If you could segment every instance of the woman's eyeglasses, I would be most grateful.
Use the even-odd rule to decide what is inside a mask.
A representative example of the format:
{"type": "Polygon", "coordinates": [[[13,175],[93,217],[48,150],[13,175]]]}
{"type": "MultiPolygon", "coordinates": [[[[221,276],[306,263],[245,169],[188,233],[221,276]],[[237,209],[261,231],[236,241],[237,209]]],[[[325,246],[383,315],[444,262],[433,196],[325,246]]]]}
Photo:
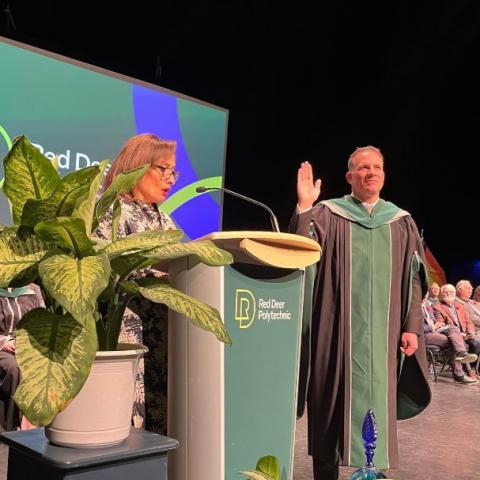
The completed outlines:
{"type": "Polygon", "coordinates": [[[167,167],[159,165],[152,164],[151,166],[158,170],[166,180],[173,176],[174,180],[177,181],[181,173],[169,167],[167,167]]]}

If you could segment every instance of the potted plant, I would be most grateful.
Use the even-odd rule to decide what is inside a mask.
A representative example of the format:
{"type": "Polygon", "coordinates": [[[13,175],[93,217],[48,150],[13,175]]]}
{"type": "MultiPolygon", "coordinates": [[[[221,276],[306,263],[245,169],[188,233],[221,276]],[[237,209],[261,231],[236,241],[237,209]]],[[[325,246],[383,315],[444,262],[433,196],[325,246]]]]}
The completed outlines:
{"type": "Polygon", "coordinates": [[[44,295],[45,307],[29,311],[18,324],[16,354],[22,378],[14,398],[19,407],[33,424],[40,426],[49,425],[55,418],[80,392],[88,377],[97,352],[116,351],[122,318],[129,301],[136,296],[143,296],[154,302],[162,303],[187,317],[196,325],[211,332],[223,343],[232,343],[218,312],[211,307],[175,289],[163,278],[128,279],[132,272],[168,260],[190,255],[209,265],[218,266],[232,263],[232,256],[208,241],[181,242],[181,230],[151,231],[135,234],[119,239],[115,236],[120,212],[118,196],[129,190],[145,172],[148,165],[120,174],[98,199],[98,190],[108,165],[107,161],[60,177],[53,163],[45,157],[23,136],[16,138],[4,161],[4,192],[11,203],[13,226],[0,228],[0,288],[22,286],[32,282],[39,285],[44,295]],[[92,232],[113,203],[113,235],[111,243],[92,238],[92,232]]]}

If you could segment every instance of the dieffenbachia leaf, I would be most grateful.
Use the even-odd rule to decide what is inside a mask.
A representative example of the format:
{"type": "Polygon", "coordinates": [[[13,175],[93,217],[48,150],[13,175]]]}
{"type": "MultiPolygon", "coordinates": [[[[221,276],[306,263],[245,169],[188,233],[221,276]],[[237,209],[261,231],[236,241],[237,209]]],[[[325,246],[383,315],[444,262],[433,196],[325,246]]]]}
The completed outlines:
{"type": "Polygon", "coordinates": [[[203,241],[194,241],[186,243],[177,243],[159,248],[155,248],[145,253],[144,256],[148,258],[154,258],[157,260],[171,260],[191,255],[195,256],[203,263],[212,266],[220,266],[233,263],[233,258],[230,253],[217,247],[214,243],[208,240],[203,241]]]}
{"type": "Polygon", "coordinates": [[[5,177],[3,190],[10,202],[12,207],[13,222],[19,225],[24,206],[28,199],[35,199],[39,200],[48,198],[61,182],[59,175],[49,160],[24,136],[20,136],[15,139],[11,148],[4,160],[4,167],[5,177]]]}
{"type": "Polygon", "coordinates": [[[227,344],[231,344],[231,339],[223,323],[218,311],[212,307],[172,287],[167,280],[160,278],[152,278],[148,277],[120,284],[125,291],[135,294],[140,294],[144,297],[154,302],[164,304],[169,308],[183,315],[191,320],[193,324],[212,333],[221,341],[227,344]]]}
{"type": "Polygon", "coordinates": [[[238,472],[248,477],[250,480],[280,480],[281,476],[280,465],[278,459],[274,456],[269,455],[260,458],[257,462],[256,469],[252,471],[242,471],[238,472]]]}
{"type": "Polygon", "coordinates": [[[136,253],[149,251],[155,248],[162,249],[174,242],[178,242],[182,236],[182,230],[151,230],[139,233],[135,233],[119,239],[106,246],[104,250],[109,256],[109,258],[113,258],[119,255],[127,253],[136,253]]]}
{"type": "Polygon", "coordinates": [[[119,199],[120,198],[116,198],[113,203],[112,208],[112,241],[116,241],[118,238],[118,229],[120,221],[121,215],[121,203],[119,199]]]}
{"type": "Polygon", "coordinates": [[[60,183],[49,197],[45,199],[31,199],[26,201],[21,218],[21,224],[33,227],[40,221],[49,220],[61,216],[70,216],[77,204],[78,200],[84,197],[89,190],[91,183],[98,173],[98,167],[95,166],[82,169],[71,173],[62,178],[60,183]]]}
{"type": "Polygon", "coordinates": [[[70,315],[56,315],[42,308],[37,308],[26,313],[17,325],[16,348],[15,355],[20,368],[22,380],[14,396],[15,402],[31,422],[38,426],[48,425],[54,418],[78,393],[88,377],[97,349],[97,342],[94,317],[91,315],[83,326],[70,315]]]}
{"type": "Polygon", "coordinates": [[[89,320],[96,310],[98,297],[107,286],[111,269],[108,258],[105,254],[85,257],[78,259],[65,254],[57,254],[49,257],[42,261],[38,266],[41,279],[44,286],[50,295],[82,324],[89,320]]]}
{"type": "Polygon", "coordinates": [[[35,235],[41,240],[52,243],[61,248],[73,252],[75,256],[81,257],[92,249],[96,244],[86,234],[84,221],[80,218],[64,217],[57,217],[57,218],[38,223],[35,227],[35,235]]]}
{"type": "Polygon", "coordinates": [[[22,239],[17,237],[16,232],[11,229],[5,229],[0,234],[0,288],[4,288],[8,286],[15,286],[9,284],[15,279],[24,278],[26,283],[30,283],[36,275],[36,264],[44,257],[48,250],[48,245],[33,236],[28,236],[22,239]]]}
{"type": "Polygon", "coordinates": [[[135,270],[141,269],[152,265],[158,262],[154,259],[147,259],[140,253],[134,253],[132,254],[126,254],[114,257],[110,261],[111,267],[113,272],[118,275],[119,279],[121,280],[127,277],[131,273],[135,270]]]}
{"type": "Polygon", "coordinates": [[[259,471],[266,475],[270,478],[274,480],[280,480],[281,473],[280,469],[280,465],[278,460],[275,456],[267,455],[268,456],[261,457],[258,461],[256,467],[256,471],[259,471]]]}
{"type": "Polygon", "coordinates": [[[72,213],[72,216],[81,219],[85,222],[86,232],[89,237],[92,231],[92,224],[94,216],[96,200],[98,191],[103,180],[105,171],[108,166],[109,162],[108,160],[102,160],[98,166],[98,173],[93,179],[90,184],[89,190],[85,197],[80,199],[77,204],[72,213]]]}

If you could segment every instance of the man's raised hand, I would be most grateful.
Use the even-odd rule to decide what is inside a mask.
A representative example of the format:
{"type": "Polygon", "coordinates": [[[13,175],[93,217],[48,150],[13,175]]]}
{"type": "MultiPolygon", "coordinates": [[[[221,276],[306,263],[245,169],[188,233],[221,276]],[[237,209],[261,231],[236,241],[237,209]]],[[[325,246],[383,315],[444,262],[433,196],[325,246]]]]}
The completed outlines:
{"type": "Polygon", "coordinates": [[[297,187],[298,205],[301,210],[306,210],[312,207],[313,203],[318,199],[320,192],[321,180],[317,179],[314,183],[313,170],[311,165],[307,160],[306,162],[302,162],[297,175],[297,187]]]}

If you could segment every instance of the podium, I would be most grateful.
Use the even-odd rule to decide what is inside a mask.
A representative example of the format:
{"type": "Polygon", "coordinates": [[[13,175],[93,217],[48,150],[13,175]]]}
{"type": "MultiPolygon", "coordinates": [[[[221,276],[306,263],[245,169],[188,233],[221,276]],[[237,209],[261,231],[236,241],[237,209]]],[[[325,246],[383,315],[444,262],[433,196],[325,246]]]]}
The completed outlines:
{"type": "Polygon", "coordinates": [[[258,459],[266,455],[276,455],[282,468],[282,480],[291,480],[293,471],[293,456],[304,274],[304,268],[318,261],[322,252],[317,242],[297,235],[271,232],[217,232],[202,238],[211,240],[218,246],[232,253],[235,264],[223,267],[209,267],[189,257],[170,262],[168,269],[170,282],[177,288],[219,309],[232,341],[232,346],[222,344],[212,334],[194,326],[174,311],[169,313],[169,365],[168,434],[179,441],[179,447],[169,458],[169,479],[174,480],[238,480],[240,470],[254,470],[258,459]]]}

